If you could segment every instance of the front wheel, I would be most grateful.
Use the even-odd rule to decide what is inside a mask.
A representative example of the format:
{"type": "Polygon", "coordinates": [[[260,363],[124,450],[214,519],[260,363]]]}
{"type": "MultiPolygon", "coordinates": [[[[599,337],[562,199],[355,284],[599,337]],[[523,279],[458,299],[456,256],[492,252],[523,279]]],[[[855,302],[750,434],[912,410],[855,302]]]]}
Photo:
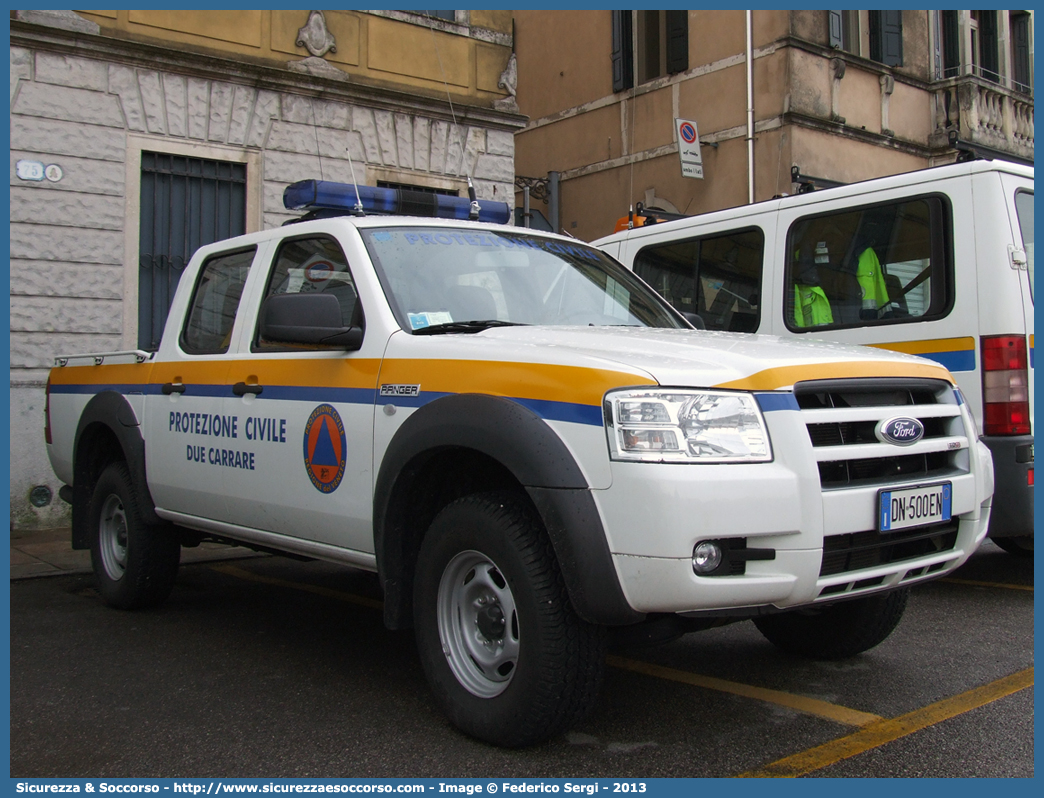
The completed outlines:
{"type": "Polygon", "coordinates": [[[833,660],[849,658],[872,648],[885,640],[897,626],[906,608],[909,592],[905,587],[885,594],[850,600],[825,607],[816,607],[755,618],[754,623],[762,634],[777,647],[786,652],[809,658],[833,660]]]}
{"type": "Polygon", "coordinates": [[[551,546],[537,514],[523,497],[508,492],[468,496],[449,505],[435,518],[420,548],[415,579],[414,610],[416,640],[425,673],[440,704],[457,727],[474,737],[508,748],[534,744],[560,733],[584,716],[596,699],[604,666],[604,629],[581,620],[573,610],[551,546]]]}
{"type": "Polygon", "coordinates": [[[103,471],[95,487],[89,507],[89,520],[91,527],[91,558],[99,593],[105,602],[120,609],[135,609],[155,606],[163,602],[172,590],[179,564],[180,545],[173,531],[165,526],[149,525],[144,521],[126,463],[114,462],[103,471]]]}
{"type": "Polygon", "coordinates": [[[1025,558],[1032,558],[1034,551],[1034,537],[1031,535],[1023,536],[995,538],[990,538],[996,545],[1006,552],[1015,556],[1025,558]]]}

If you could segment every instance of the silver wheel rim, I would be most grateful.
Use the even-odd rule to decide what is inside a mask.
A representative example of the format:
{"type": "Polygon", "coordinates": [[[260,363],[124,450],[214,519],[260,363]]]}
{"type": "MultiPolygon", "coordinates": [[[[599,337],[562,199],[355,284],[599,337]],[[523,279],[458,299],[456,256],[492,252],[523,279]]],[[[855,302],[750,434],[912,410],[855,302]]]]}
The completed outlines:
{"type": "Polygon", "coordinates": [[[470,550],[458,554],[447,564],[440,581],[437,605],[437,620],[443,651],[450,668],[458,680],[470,693],[481,698],[492,698],[506,690],[515,673],[519,648],[517,611],[510,588],[498,567],[486,555],[470,550]]]}
{"type": "Polygon", "coordinates": [[[116,581],[123,577],[127,562],[127,518],[122,502],[116,494],[110,494],[102,505],[99,523],[99,546],[102,563],[105,571],[109,578],[116,581]]]}

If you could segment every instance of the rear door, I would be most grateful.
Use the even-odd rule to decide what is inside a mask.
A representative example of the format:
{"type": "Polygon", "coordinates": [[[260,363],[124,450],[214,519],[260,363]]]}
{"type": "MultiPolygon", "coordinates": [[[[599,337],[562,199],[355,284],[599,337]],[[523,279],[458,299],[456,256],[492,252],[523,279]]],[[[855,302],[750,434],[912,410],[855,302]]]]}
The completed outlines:
{"type": "Polygon", "coordinates": [[[238,424],[225,410],[226,376],[233,353],[232,340],[237,331],[238,311],[251,268],[259,249],[252,246],[209,255],[201,266],[186,304],[180,303],[180,293],[172,306],[155,365],[151,373],[145,413],[147,473],[150,490],[157,507],[205,519],[229,521],[222,470],[214,463],[223,450],[236,448],[238,424]]]}
{"type": "Polygon", "coordinates": [[[1031,425],[1032,429],[1034,394],[1034,197],[1032,181],[1007,174],[1002,174],[1002,182],[1012,224],[1014,247],[1022,250],[1021,254],[1017,251],[1013,253],[1015,265],[1019,266],[1023,316],[1028,358],[1029,378],[1029,401],[1031,425]],[[1024,265],[1018,261],[1024,261],[1024,265]]]}

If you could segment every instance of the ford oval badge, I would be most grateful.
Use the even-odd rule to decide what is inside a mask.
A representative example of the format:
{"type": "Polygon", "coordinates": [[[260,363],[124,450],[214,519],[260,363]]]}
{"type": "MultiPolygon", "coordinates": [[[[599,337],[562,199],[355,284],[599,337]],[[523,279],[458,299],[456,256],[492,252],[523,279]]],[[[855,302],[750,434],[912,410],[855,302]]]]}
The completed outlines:
{"type": "Polygon", "coordinates": [[[901,446],[911,445],[921,439],[924,434],[924,426],[918,419],[905,417],[894,417],[880,422],[875,429],[876,436],[882,443],[890,443],[901,446]]]}

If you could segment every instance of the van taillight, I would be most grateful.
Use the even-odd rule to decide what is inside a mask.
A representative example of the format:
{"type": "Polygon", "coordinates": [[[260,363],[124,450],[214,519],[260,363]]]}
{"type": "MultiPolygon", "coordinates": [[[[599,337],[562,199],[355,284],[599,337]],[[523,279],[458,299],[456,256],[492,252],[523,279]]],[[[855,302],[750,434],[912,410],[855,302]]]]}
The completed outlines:
{"type": "Polygon", "coordinates": [[[1030,433],[1029,394],[1026,342],[1024,336],[993,336],[981,338],[983,378],[984,412],[984,435],[1014,435],[1030,433]]]}
{"type": "Polygon", "coordinates": [[[46,444],[51,444],[52,442],[49,405],[51,385],[50,378],[48,378],[45,390],[45,426],[44,431],[46,444]]]}

